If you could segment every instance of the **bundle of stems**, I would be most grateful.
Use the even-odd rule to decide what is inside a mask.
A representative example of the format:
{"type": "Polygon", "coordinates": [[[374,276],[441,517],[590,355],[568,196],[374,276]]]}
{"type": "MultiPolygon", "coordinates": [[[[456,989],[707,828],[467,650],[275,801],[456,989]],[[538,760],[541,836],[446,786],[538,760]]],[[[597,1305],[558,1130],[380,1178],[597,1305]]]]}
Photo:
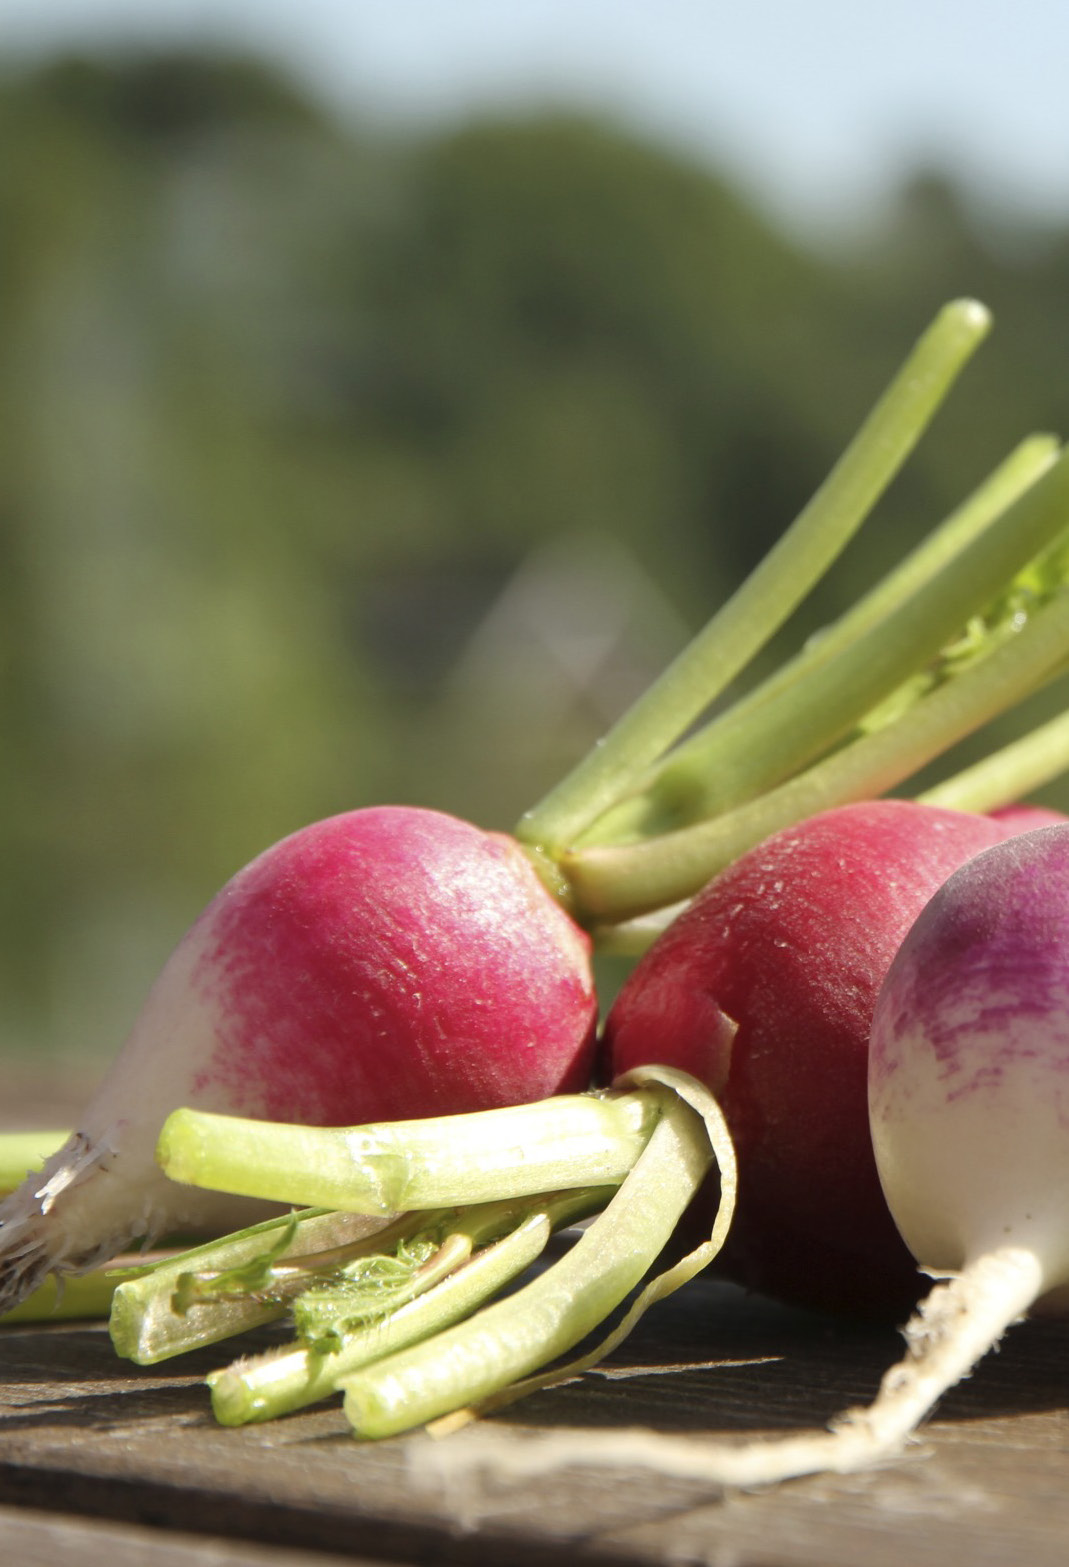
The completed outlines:
{"type": "MultiPolygon", "coordinates": [[[[1030,435],[914,550],[847,612],[772,674],[714,716],[704,716],[783,624],[857,530],[875,500],[913,448],[964,360],[987,332],[988,315],[975,301],[955,301],[942,310],[815,496],[768,555],[688,647],[579,765],[519,822],[517,834],[564,884],[573,911],[603,944],[639,950],[664,922],[650,917],[691,897],[716,873],[771,832],[824,809],[896,790],[962,740],[1069,670],[1069,456],[1050,435],[1030,435]]],[[[961,809],[989,810],[1012,802],[1057,776],[1069,765],[1069,725],[1056,721],[959,775],[949,776],[923,797],[961,809]]]]}
{"type": "Polygon", "coordinates": [[[161,1136],[159,1157],[167,1173],[180,1181],[287,1201],[320,1198],[349,1210],[344,1215],[318,1210],[274,1221],[147,1269],[116,1287],[110,1327],[117,1352],[142,1363],[155,1362],[294,1310],[295,1342],[223,1368],[209,1377],[215,1414],[226,1425],[266,1420],[344,1390],[353,1428],[363,1435],[383,1436],[499,1398],[520,1383],[525,1391],[563,1374],[542,1369],[584,1341],[646,1278],[715,1162],[720,1182],[720,1206],[710,1238],[644,1285],[613,1334],[567,1369],[569,1374],[606,1354],[648,1306],[704,1268],[721,1247],[733,1214],[736,1176],[732,1142],[713,1096],[682,1072],[649,1067],[608,1090],[475,1114],[343,1129],[279,1126],[186,1110],[172,1113],[161,1136]],[[591,1221],[570,1249],[519,1289],[490,1302],[542,1257],[552,1234],[588,1217],[591,1221]],[[378,1227],[324,1248],[314,1227],[353,1221],[361,1211],[378,1227]],[[410,1208],[398,1216],[388,1212],[402,1192],[410,1208]]]}

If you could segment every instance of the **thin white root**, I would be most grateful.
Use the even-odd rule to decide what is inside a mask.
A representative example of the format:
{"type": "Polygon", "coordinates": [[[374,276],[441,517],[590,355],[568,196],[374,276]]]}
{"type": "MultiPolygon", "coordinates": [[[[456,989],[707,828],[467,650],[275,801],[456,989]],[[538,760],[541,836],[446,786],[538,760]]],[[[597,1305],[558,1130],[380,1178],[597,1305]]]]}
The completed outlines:
{"type": "Polygon", "coordinates": [[[520,1436],[501,1428],[475,1425],[447,1441],[420,1440],[411,1444],[412,1466],[422,1484],[435,1484],[472,1507],[478,1480],[494,1488],[570,1468],[646,1469],[667,1477],[697,1481],[718,1490],[755,1488],[814,1473],[849,1473],[898,1457],[941,1395],[969,1373],[1010,1324],[1026,1312],[1042,1288],[1041,1268],[1031,1251],[1008,1249],[979,1258],[959,1275],[933,1289],[904,1330],[908,1348],[902,1361],[885,1374],[875,1401],[867,1408],[848,1411],[827,1431],[736,1444],[710,1443],[639,1429],[616,1432],[572,1431],[520,1436]]]}
{"type": "Polygon", "coordinates": [[[61,1245],[57,1247],[57,1226],[48,1219],[59,1197],[82,1183],[106,1163],[112,1151],[105,1140],[94,1144],[83,1133],[76,1133],[46,1163],[41,1171],[30,1177],[0,1205],[0,1314],[16,1305],[42,1283],[54,1270],[72,1271],[94,1267],[102,1258],[93,1251],[74,1260],[61,1245]]]}

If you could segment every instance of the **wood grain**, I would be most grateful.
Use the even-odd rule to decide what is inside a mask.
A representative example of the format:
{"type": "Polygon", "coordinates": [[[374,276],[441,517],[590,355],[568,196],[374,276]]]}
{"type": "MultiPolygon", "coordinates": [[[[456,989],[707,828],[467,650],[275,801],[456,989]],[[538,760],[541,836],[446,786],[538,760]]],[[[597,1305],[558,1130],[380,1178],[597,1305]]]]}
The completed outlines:
{"type": "MultiPolygon", "coordinates": [[[[0,1333],[0,1503],[166,1531],[220,1537],[280,1548],[398,1561],[547,1563],[552,1561],[733,1563],[733,1567],[882,1567],[964,1560],[979,1564],[1064,1563],[1069,1530],[1069,1418],[1066,1411],[1069,1327],[1038,1320],[1018,1327],[969,1382],[947,1397],[918,1451],[896,1466],[852,1478],[804,1480],[764,1494],[711,1497],[698,1485],[632,1473],[575,1470],[546,1487],[532,1484],[459,1497],[420,1480],[412,1467],[424,1444],[404,1439],[371,1446],[352,1440],[336,1403],[261,1427],[225,1431],[214,1424],[201,1378],[221,1357],[209,1350],[157,1368],[138,1368],[116,1361],[101,1325],[8,1328],[0,1333]]],[[[731,1287],[700,1281],[653,1314],[607,1368],[511,1409],[508,1424],[596,1429],[631,1424],[709,1435],[769,1433],[812,1425],[869,1396],[898,1347],[895,1333],[852,1328],[749,1300],[731,1287]]],[[[255,1335],[256,1348],[280,1335],[275,1328],[255,1335]]]]}
{"type": "MultiPolygon", "coordinates": [[[[213,1422],[202,1377],[220,1362],[284,1337],[280,1327],[149,1369],[116,1360],[103,1324],[0,1328],[0,1560],[26,1567],[55,1567],[77,1558],[84,1567],[125,1567],[147,1559],[169,1567],[297,1567],[340,1557],[354,1563],[600,1564],[689,1563],[721,1567],[939,1567],[959,1561],[974,1567],[1063,1567],[1069,1553],[1069,1322],[1035,1320],[1016,1327],[970,1379],[944,1399],[922,1442],[900,1463],[861,1476],[805,1479],[762,1494],[716,1496],[692,1482],[580,1467],[546,1482],[461,1494],[443,1487],[422,1466],[425,1438],[361,1445],[349,1435],[338,1401],[265,1426],[225,1431],[213,1422]]],[[[720,1439],[817,1427],[849,1405],[867,1401],[901,1348],[897,1334],[786,1310],[702,1278],[652,1312],[608,1364],[578,1381],[534,1397],[499,1416],[502,1426],[598,1430],[630,1424],[720,1439]]],[[[40,1125],[53,1120],[45,1091],[32,1099],[40,1125]]],[[[8,1125],[18,1125],[19,1092],[7,1093],[8,1125]]]]}

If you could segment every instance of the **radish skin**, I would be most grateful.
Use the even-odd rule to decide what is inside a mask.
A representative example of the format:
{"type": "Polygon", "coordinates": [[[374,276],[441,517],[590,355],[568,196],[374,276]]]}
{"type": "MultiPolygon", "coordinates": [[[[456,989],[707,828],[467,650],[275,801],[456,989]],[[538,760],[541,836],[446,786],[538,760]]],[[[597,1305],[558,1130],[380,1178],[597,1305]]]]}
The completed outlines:
{"type": "Polygon", "coordinates": [[[331,817],[285,838],[239,872],[210,903],[166,963],[111,1070],[68,1143],[0,1205],[0,1311],[11,1308],[52,1271],[83,1271],[140,1239],[178,1230],[234,1230],[265,1214],[264,1205],[168,1182],[155,1162],[155,1145],[165,1117],[177,1107],[322,1125],[452,1114],[518,1103],[582,1089],[589,1081],[596,1013],[589,940],[547,892],[527,856],[513,841],[432,810],[380,807],[331,817]]]}

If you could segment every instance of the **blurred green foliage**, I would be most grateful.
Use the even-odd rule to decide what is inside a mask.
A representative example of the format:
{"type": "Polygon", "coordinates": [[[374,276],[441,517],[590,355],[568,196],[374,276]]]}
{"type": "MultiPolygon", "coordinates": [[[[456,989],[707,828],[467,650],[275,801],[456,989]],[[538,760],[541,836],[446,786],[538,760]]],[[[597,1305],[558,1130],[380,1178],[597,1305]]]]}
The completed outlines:
{"type": "Polygon", "coordinates": [[[111,1051],[168,948],[218,884],[267,843],[315,816],[382,799],[421,801],[506,827],[594,738],[751,566],[806,499],[920,329],[946,297],[972,292],[995,308],[1000,329],[866,533],[802,614],[795,638],[837,612],[1031,428],[1069,429],[1069,231],[1026,233],[972,207],[936,172],[918,175],[877,228],[817,251],[789,239],[718,175],[593,121],[552,117],[486,123],[419,140],[339,123],[266,68],[240,60],[167,56],[113,62],[64,60],[0,82],[0,718],[0,1046],[111,1051]]]}

